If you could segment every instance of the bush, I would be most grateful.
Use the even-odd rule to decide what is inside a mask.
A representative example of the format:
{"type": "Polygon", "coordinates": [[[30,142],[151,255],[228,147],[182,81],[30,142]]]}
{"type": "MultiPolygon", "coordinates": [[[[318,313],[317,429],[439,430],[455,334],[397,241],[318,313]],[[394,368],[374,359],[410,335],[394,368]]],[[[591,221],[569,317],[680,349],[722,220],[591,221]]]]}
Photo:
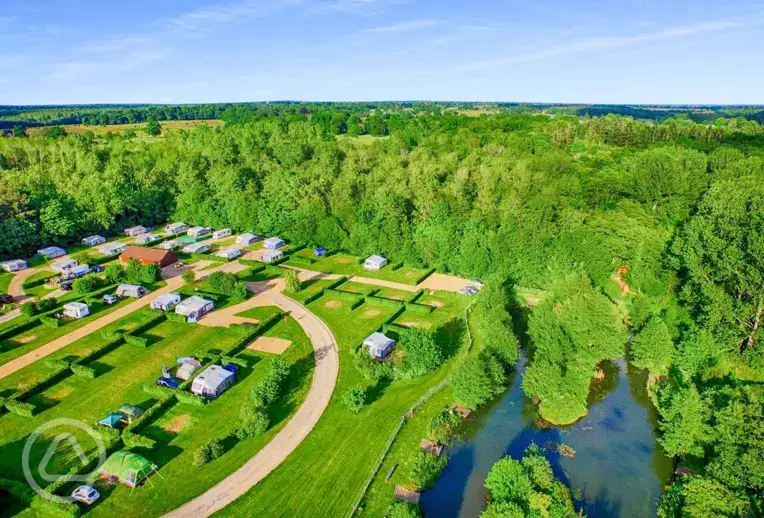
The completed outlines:
{"type": "Polygon", "coordinates": [[[194,455],[194,467],[200,467],[207,463],[220,457],[223,453],[223,446],[220,440],[214,439],[204,444],[195,450],[194,455]]]}
{"type": "Polygon", "coordinates": [[[58,318],[46,316],[44,316],[40,318],[41,323],[46,326],[52,328],[57,328],[61,326],[61,322],[58,318]]]}
{"type": "Polygon", "coordinates": [[[365,378],[370,380],[389,379],[393,379],[393,362],[389,361],[381,362],[376,360],[371,357],[367,348],[363,347],[359,347],[354,353],[356,367],[365,378]]]}
{"type": "Polygon", "coordinates": [[[88,275],[83,277],[79,278],[74,281],[73,286],[74,290],[79,294],[87,294],[92,292],[96,290],[100,287],[101,280],[97,276],[93,275],[88,275]]]}
{"type": "Polygon", "coordinates": [[[361,385],[356,385],[349,388],[343,395],[342,400],[346,407],[352,412],[356,414],[360,413],[360,412],[367,403],[367,392],[365,387],[361,385]]]}
{"type": "Polygon", "coordinates": [[[300,282],[298,273],[294,270],[288,269],[284,269],[283,273],[286,283],[286,290],[291,293],[296,293],[302,290],[302,283],[300,282]]]}
{"type": "Polygon", "coordinates": [[[269,370],[260,382],[252,389],[251,396],[253,403],[256,407],[264,408],[277,400],[280,395],[283,388],[283,384],[289,373],[289,364],[283,357],[276,357],[270,363],[269,370]]]}
{"type": "Polygon", "coordinates": [[[157,264],[148,264],[142,266],[141,273],[141,281],[146,284],[152,284],[161,280],[161,271],[157,264]]]}
{"type": "Polygon", "coordinates": [[[12,399],[5,402],[5,406],[8,411],[17,415],[30,418],[34,416],[34,413],[36,409],[35,405],[28,403],[12,399]]]}
{"type": "Polygon", "coordinates": [[[434,336],[431,332],[417,328],[411,328],[404,333],[399,342],[399,346],[405,353],[402,363],[395,367],[395,377],[401,379],[410,379],[420,377],[433,371],[439,367],[445,360],[444,355],[436,343],[434,336]]]}
{"type": "Polygon", "coordinates": [[[187,284],[191,284],[191,283],[195,282],[196,276],[195,272],[194,271],[189,269],[182,272],[181,277],[183,281],[187,284]]]}
{"type": "Polygon", "coordinates": [[[71,363],[64,360],[48,359],[45,361],[46,366],[53,369],[58,370],[68,369],[71,363]]]}
{"type": "Polygon", "coordinates": [[[330,297],[349,302],[352,304],[364,299],[363,295],[356,293],[349,292],[328,288],[324,290],[326,295],[330,297]]]}
{"type": "Polygon", "coordinates": [[[461,422],[461,418],[458,414],[443,410],[434,417],[427,426],[426,435],[432,441],[442,444],[448,443],[453,437],[461,422]]]}
{"type": "Polygon", "coordinates": [[[104,275],[106,282],[110,285],[118,284],[122,282],[125,278],[125,272],[123,268],[117,264],[107,266],[104,270],[104,275]]]}
{"type": "Polygon", "coordinates": [[[130,259],[126,268],[125,269],[125,279],[128,283],[135,284],[139,284],[142,280],[142,275],[143,267],[140,262],[134,259],[130,259]]]}
{"type": "Polygon", "coordinates": [[[154,449],[156,446],[156,441],[148,437],[135,433],[131,431],[125,430],[122,434],[122,439],[125,447],[130,448],[137,448],[154,449]]]}
{"type": "Polygon", "coordinates": [[[421,518],[421,511],[418,505],[400,501],[394,503],[389,506],[386,514],[386,518],[421,518]]]}
{"type": "Polygon", "coordinates": [[[506,377],[502,363],[487,351],[483,351],[476,356],[466,361],[457,368],[452,377],[451,383],[454,396],[457,401],[466,407],[474,409],[490,400],[502,391],[506,377]]]}
{"type": "Polygon", "coordinates": [[[249,437],[256,437],[266,432],[270,424],[270,420],[266,411],[255,406],[251,401],[247,401],[242,405],[240,413],[240,419],[241,423],[239,427],[235,430],[234,435],[238,438],[242,440],[249,437]]]}
{"type": "Polygon", "coordinates": [[[207,399],[201,396],[188,392],[178,390],[174,392],[175,395],[180,403],[185,404],[196,406],[204,406],[208,403],[207,399]]]}
{"type": "Polygon", "coordinates": [[[448,461],[447,456],[443,455],[439,457],[427,452],[419,450],[414,455],[409,464],[409,476],[412,482],[417,488],[418,491],[424,491],[431,488],[435,483],[440,474],[445,467],[448,461]]]}
{"type": "Polygon", "coordinates": [[[431,313],[435,308],[431,306],[407,302],[405,305],[406,310],[413,312],[411,313],[423,314],[427,314],[431,313]]]}
{"type": "Polygon", "coordinates": [[[173,389],[151,383],[153,384],[147,384],[143,386],[143,390],[148,394],[162,398],[175,395],[176,391],[173,389]]]}
{"type": "Polygon", "coordinates": [[[96,378],[96,374],[95,370],[91,367],[75,363],[69,365],[71,370],[75,375],[91,380],[96,378]]]}
{"type": "Polygon", "coordinates": [[[187,318],[185,315],[179,314],[172,312],[168,312],[164,314],[166,315],[167,320],[178,322],[187,322],[187,318]]]}
{"type": "Polygon", "coordinates": [[[44,298],[37,301],[37,307],[39,311],[43,313],[51,311],[57,308],[58,304],[55,298],[44,298]]]}
{"type": "Polygon", "coordinates": [[[23,303],[20,308],[22,315],[29,317],[34,316],[38,311],[38,306],[36,302],[32,301],[33,302],[23,303]]]}
{"type": "Polygon", "coordinates": [[[136,336],[130,335],[126,335],[124,338],[127,344],[135,346],[144,348],[148,346],[148,341],[146,337],[136,336]]]}

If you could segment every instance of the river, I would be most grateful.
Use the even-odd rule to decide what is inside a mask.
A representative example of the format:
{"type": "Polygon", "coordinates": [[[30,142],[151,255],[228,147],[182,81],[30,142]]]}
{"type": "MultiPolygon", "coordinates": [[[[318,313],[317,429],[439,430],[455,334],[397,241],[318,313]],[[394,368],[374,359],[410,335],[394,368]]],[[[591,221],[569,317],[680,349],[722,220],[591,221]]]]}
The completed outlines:
{"type": "Polygon", "coordinates": [[[530,443],[534,442],[540,446],[562,443],[572,446],[576,452],[575,458],[565,458],[551,451],[546,454],[557,476],[571,488],[576,506],[591,518],[610,517],[642,517],[655,516],[659,497],[673,470],[673,461],[664,455],[655,435],[656,416],[645,390],[646,374],[621,359],[605,363],[606,380],[592,383],[588,415],[573,425],[545,429],[538,426],[536,407],[524,394],[520,386],[527,359],[523,356],[518,363],[507,391],[500,399],[470,417],[466,435],[449,450],[450,461],[434,488],[424,493],[421,502],[426,516],[436,518],[474,518],[484,509],[487,492],[483,485],[486,476],[492,465],[506,454],[518,459],[530,443]]]}

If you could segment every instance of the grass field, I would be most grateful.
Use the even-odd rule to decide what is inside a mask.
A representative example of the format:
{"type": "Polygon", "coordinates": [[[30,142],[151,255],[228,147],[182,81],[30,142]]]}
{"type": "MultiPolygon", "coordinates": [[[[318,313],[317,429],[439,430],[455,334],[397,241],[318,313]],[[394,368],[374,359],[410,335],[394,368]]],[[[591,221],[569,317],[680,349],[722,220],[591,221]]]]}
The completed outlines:
{"type": "MultiPolygon", "coordinates": [[[[328,408],[311,434],[285,462],[255,488],[218,514],[222,516],[251,516],[253,508],[262,516],[314,516],[319,508],[323,516],[347,516],[403,413],[430,388],[447,376],[457,358],[453,358],[435,372],[416,380],[372,383],[364,379],[354,365],[352,351],[371,332],[378,328],[395,310],[366,303],[351,312],[348,302],[323,296],[307,306],[330,326],[340,346],[340,372],[337,387],[328,408]],[[369,388],[370,404],[356,416],[342,405],[342,395],[350,386],[361,384],[369,388]]],[[[433,322],[449,322],[461,316],[470,299],[454,295],[430,315],[433,322]]],[[[464,344],[462,320],[456,320],[448,327],[446,334],[451,344],[464,344]]],[[[327,281],[310,282],[295,298],[305,300],[308,294],[326,286],[327,281]]]]}
{"type": "Polygon", "coordinates": [[[8,273],[2,272],[4,273],[0,273],[0,294],[6,294],[12,278],[12,275],[8,273]]]}
{"type": "MultiPolygon", "coordinates": [[[[231,439],[224,441],[226,452],[222,458],[199,468],[193,467],[193,453],[202,444],[213,438],[223,438],[236,423],[240,406],[253,386],[266,370],[270,355],[246,350],[240,355],[248,364],[240,370],[238,382],[218,399],[203,407],[176,404],[152,418],[139,433],[158,441],[158,446],[152,451],[138,450],[142,455],[160,466],[159,475],[152,477],[151,483],[132,492],[127,486],[108,487],[97,485],[103,497],[88,512],[94,516],[133,515],[138,508],[145,516],[157,516],[178,506],[207,489],[232,472],[249,459],[273,437],[303,401],[312,378],[313,352],[309,340],[295,321],[287,316],[264,335],[287,339],[293,343],[283,355],[293,365],[284,396],[269,409],[272,426],[263,436],[242,441],[231,439]]],[[[177,357],[191,355],[200,356],[210,349],[226,347],[241,336],[234,330],[166,321],[143,334],[149,339],[149,347],[143,348],[124,344],[97,360],[99,375],[94,381],[71,375],[30,400],[43,408],[43,412],[30,419],[7,413],[0,418],[0,477],[23,480],[19,460],[26,436],[39,425],[57,417],[71,417],[91,424],[127,402],[147,409],[157,400],[142,389],[144,385],[152,383],[161,373],[162,365],[174,365],[177,357]]],[[[54,355],[72,358],[85,353],[103,340],[94,333],[54,355]]],[[[129,330],[157,313],[144,308],[116,322],[109,329],[129,330]]],[[[19,379],[32,380],[47,373],[46,366],[34,364],[23,371],[6,385],[17,385],[19,379]]],[[[56,454],[48,468],[50,472],[61,473],[71,465],[73,458],[64,451],[62,455],[56,454]]],[[[44,435],[45,441],[38,440],[32,450],[32,466],[38,465],[52,437],[44,435]]],[[[74,434],[84,447],[88,445],[87,437],[74,434]]],[[[21,516],[33,516],[33,511],[27,510],[21,516]]]]}
{"type": "MultiPolygon", "coordinates": [[[[390,263],[378,271],[371,271],[364,269],[361,258],[344,254],[335,254],[318,259],[310,265],[295,262],[291,259],[285,262],[291,266],[322,272],[352,276],[360,276],[396,282],[403,284],[416,285],[419,278],[425,274],[426,270],[403,266],[395,270],[390,263]]],[[[295,255],[314,259],[312,249],[304,249],[295,253],[295,255]]]]}
{"type": "MultiPolygon", "coordinates": [[[[110,132],[122,134],[126,129],[131,129],[135,131],[137,136],[146,136],[145,129],[147,123],[135,123],[133,124],[123,124],[99,126],[73,125],[66,125],[62,126],[68,134],[82,134],[88,131],[92,132],[96,135],[103,135],[110,132]]],[[[212,120],[188,120],[160,121],[162,132],[182,130],[190,130],[201,125],[207,125],[211,127],[220,127],[224,125],[223,121],[214,119],[212,120]]],[[[33,127],[27,129],[27,133],[31,136],[35,136],[44,135],[49,127],[33,127]]]]}

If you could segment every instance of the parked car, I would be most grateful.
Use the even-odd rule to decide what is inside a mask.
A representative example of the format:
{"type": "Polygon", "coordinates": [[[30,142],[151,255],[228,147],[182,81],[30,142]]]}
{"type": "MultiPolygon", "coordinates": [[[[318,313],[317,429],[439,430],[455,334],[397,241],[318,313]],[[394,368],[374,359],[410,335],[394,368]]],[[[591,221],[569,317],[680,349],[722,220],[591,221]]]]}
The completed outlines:
{"type": "Polygon", "coordinates": [[[180,383],[179,381],[173,378],[169,377],[161,377],[156,380],[156,385],[163,386],[168,388],[175,389],[179,387],[180,383]]]}
{"type": "Polygon", "coordinates": [[[3,294],[5,295],[0,295],[0,304],[10,304],[14,302],[13,296],[3,294]]]}
{"type": "Polygon", "coordinates": [[[105,294],[103,297],[103,301],[108,305],[112,305],[118,301],[118,299],[115,295],[105,294]]]}
{"type": "Polygon", "coordinates": [[[484,287],[484,283],[476,279],[472,279],[469,283],[469,286],[477,289],[478,290],[484,287]]]}
{"type": "Polygon", "coordinates": [[[65,281],[67,282],[62,282],[59,287],[62,291],[71,291],[73,286],[71,281],[65,281]]]}
{"type": "Polygon", "coordinates": [[[469,287],[462,288],[459,292],[459,293],[467,295],[472,295],[476,294],[478,290],[471,286],[467,286],[469,287]]]}
{"type": "Polygon", "coordinates": [[[95,489],[91,486],[87,485],[83,485],[78,487],[77,487],[71,495],[73,499],[86,505],[91,505],[100,498],[100,493],[95,489]]]}
{"type": "Polygon", "coordinates": [[[95,265],[91,270],[91,272],[96,273],[101,273],[104,271],[104,267],[100,265],[95,265]]]}
{"type": "Polygon", "coordinates": [[[222,369],[223,369],[233,373],[235,375],[237,375],[239,370],[239,366],[236,365],[231,363],[228,363],[224,365],[223,364],[222,369]]]}

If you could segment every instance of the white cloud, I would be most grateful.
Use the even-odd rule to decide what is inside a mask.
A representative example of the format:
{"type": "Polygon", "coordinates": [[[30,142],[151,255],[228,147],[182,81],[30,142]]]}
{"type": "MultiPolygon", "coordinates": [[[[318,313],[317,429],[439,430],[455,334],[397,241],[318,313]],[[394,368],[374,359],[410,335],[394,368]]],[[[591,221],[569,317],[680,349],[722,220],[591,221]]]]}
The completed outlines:
{"type": "Polygon", "coordinates": [[[390,25],[371,28],[364,30],[364,32],[373,33],[394,33],[414,31],[426,29],[438,26],[444,23],[442,20],[431,19],[429,20],[414,20],[402,22],[390,25]]]}

